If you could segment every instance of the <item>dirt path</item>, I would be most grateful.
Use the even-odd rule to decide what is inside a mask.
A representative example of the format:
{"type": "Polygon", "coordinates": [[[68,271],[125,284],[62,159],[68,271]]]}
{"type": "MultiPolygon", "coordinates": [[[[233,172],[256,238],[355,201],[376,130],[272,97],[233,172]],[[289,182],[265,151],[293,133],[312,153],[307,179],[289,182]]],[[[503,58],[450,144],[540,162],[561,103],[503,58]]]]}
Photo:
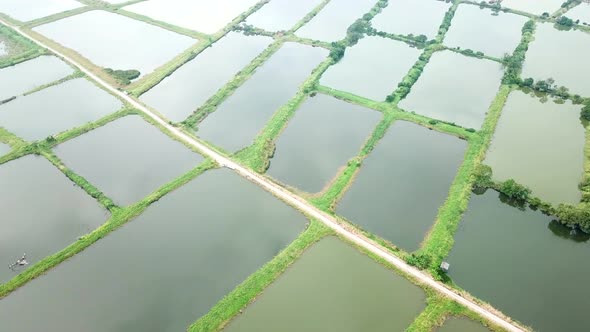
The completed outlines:
{"type": "Polygon", "coordinates": [[[169,131],[179,139],[194,147],[204,155],[214,160],[221,165],[231,169],[240,175],[255,183],[290,205],[302,211],[309,216],[320,221],[348,240],[384,259],[400,270],[410,275],[417,280],[453,300],[476,312],[495,324],[509,331],[526,331],[526,330],[510,322],[475,302],[462,296],[442,283],[435,280],[430,276],[411,266],[401,259],[393,255],[374,242],[360,234],[345,228],[331,216],[321,211],[303,199],[275,184],[254,172],[217,153],[198,141],[187,135],[177,128],[173,126],[135,99],[116,89],[73,60],[30,36],[25,32],[0,18],[0,23],[9,27],[42,47],[47,49],[79,69],[101,86],[127,102],[138,110],[144,113],[169,131]]]}

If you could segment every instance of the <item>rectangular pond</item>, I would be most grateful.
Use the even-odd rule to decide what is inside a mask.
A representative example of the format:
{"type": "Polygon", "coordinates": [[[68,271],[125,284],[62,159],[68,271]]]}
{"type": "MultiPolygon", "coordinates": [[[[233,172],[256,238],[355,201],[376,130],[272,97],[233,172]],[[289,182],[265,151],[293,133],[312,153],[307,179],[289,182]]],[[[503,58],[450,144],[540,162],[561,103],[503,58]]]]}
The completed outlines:
{"type": "Polygon", "coordinates": [[[538,98],[517,90],[510,94],[498,123],[485,163],[492,167],[494,179],[501,181],[512,179],[531,188],[534,195],[553,204],[568,203],[576,205],[582,196],[577,186],[582,180],[584,169],[585,128],[580,120],[581,105],[572,105],[569,101],[563,104],[557,104],[552,101],[541,102],[538,98]]]}
{"type": "Polygon", "coordinates": [[[435,38],[446,13],[449,9],[451,4],[443,1],[427,0],[395,0],[390,2],[386,8],[372,20],[372,26],[377,30],[400,35],[424,35],[431,39],[435,38]]]}
{"type": "Polygon", "coordinates": [[[425,307],[425,295],[423,290],[335,237],[330,237],[320,241],[309,249],[253,302],[245,310],[243,314],[235,318],[224,330],[229,332],[272,331],[334,331],[345,332],[368,331],[402,331],[409,326],[425,307]]]}
{"type": "Polygon", "coordinates": [[[327,70],[322,76],[320,82],[323,85],[378,101],[384,101],[387,95],[391,94],[416,62],[421,53],[418,49],[399,41],[377,37],[365,37],[354,46],[347,49],[344,58],[327,70]]]}
{"type": "Polygon", "coordinates": [[[328,51],[322,48],[293,43],[285,43],[275,54],[256,70],[252,77],[248,80],[221,104],[216,111],[199,124],[197,135],[219,146],[228,151],[234,152],[248,146],[276,110],[289,101],[297,92],[299,87],[311,74],[313,69],[317,67],[328,55],[328,51]]]}
{"type": "Polygon", "coordinates": [[[16,291],[0,302],[0,318],[6,331],[82,331],[89,332],[110,331],[114,332],[143,331],[183,331],[195,320],[204,314],[224,296],[288,245],[304,229],[306,221],[302,215],[253,184],[228,170],[216,170],[207,172],[156,202],[137,218],[49,272],[16,291]]]}
{"type": "Polygon", "coordinates": [[[586,25],[590,25],[590,4],[588,3],[581,3],[572,9],[568,11],[565,15],[575,21],[579,20],[579,24],[586,25]]]}
{"type": "Polygon", "coordinates": [[[364,229],[389,241],[407,251],[413,251],[419,248],[421,242],[435,220],[440,206],[445,202],[451,185],[464,156],[467,143],[455,137],[439,133],[409,122],[396,121],[364,162],[354,182],[338,203],[336,212],[364,229]]]}
{"type": "Polygon", "coordinates": [[[180,143],[168,137],[155,127],[145,121],[139,116],[127,116],[59,145],[55,149],[55,153],[62,159],[64,163],[120,205],[127,205],[135,202],[146,196],[163,185],[173,180],[199,165],[203,158],[180,143]]]}
{"type": "Polygon", "coordinates": [[[561,4],[565,2],[562,0],[502,0],[501,6],[537,15],[541,15],[546,12],[549,14],[552,14],[561,8],[561,4]]]}
{"type": "MultiPolygon", "coordinates": [[[[7,267],[25,254],[30,267],[46,256],[53,254],[73,243],[81,236],[92,231],[108,219],[108,211],[104,210],[93,198],[77,187],[62,173],[43,157],[27,156],[0,165],[0,209],[2,213],[0,224],[3,230],[0,234],[0,260],[2,264],[0,271],[0,283],[5,283],[27,267],[18,267],[12,270],[7,267]]],[[[6,329],[17,331],[16,325],[14,329],[6,329]]]]}
{"type": "Polygon", "coordinates": [[[146,16],[167,23],[208,34],[212,34],[222,29],[234,19],[256,4],[259,0],[218,0],[214,1],[206,0],[150,0],[124,7],[125,10],[146,16]]]}
{"type": "Polygon", "coordinates": [[[331,0],[312,20],[296,31],[296,35],[300,37],[330,42],[345,39],[348,27],[365,14],[369,12],[376,3],[376,0],[357,0],[353,1],[347,0],[331,0]]]}
{"type": "Polygon", "coordinates": [[[487,55],[492,57],[501,58],[506,54],[512,54],[520,42],[522,34],[521,30],[529,18],[514,14],[501,12],[496,13],[487,8],[481,8],[475,5],[463,4],[458,7],[453,19],[452,24],[445,36],[444,45],[451,47],[459,47],[462,49],[469,49],[482,52],[487,55]]]}
{"type": "Polygon", "coordinates": [[[270,164],[268,174],[282,182],[308,192],[317,192],[324,188],[336,174],[339,167],[345,166],[347,161],[358,154],[364,142],[382,117],[381,113],[345,102],[325,95],[320,94],[306,100],[297,111],[294,117],[276,142],[276,150],[270,164]]]}
{"type": "Polygon", "coordinates": [[[56,81],[73,73],[73,69],[61,60],[53,56],[41,56],[34,59],[12,66],[0,69],[0,101],[25,93],[43,85],[56,81]]]}
{"type": "Polygon", "coordinates": [[[319,0],[300,0],[296,1],[288,0],[272,0],[266,4],[259,10],[247,18],[246,23],[268,31],[286,31],[292,28],[309,13],[323,1],[319,0]]]}
{"type": "Polygon", "coordinates": [[[535,38],[530,45],[524,62],[522,74],[523,78],[531,77],[537,80],[545,80],[549,78],[553,78],[556,84],[566,86],[571,92],[585,96],[590,96],[590,82],[581,73],[585,73],[590,72],[590,34],[578,30],[563,31],[555,29],[551,23],[541,23],[536,26],[535,38]]]}
{"type": "Polygon", "coordinates": [[[464,317],[448,317],[440,328],[436,329],[436,332],[491,332],[491,330],[487,328],[480,323],[464,317]]]}
{"type": "Polygon", "coordinates": [[[0,106],[0,125],[23,139],[30,141],[41,140],[47,137],[97,120],[120,109],[123,105],[118,99],[83,78],[78,78],[47,88],[24,97],[20,97],[10,102],[0,106]]]}
{"type": "Polygon", "coordinates": [[[259,36],[246,36],[235,32],[231,32],[202,52],[194,59],[185,64],[153,88],[142,95],[140,99],[157,110],[169,119],[175,122],[182,122],[217,91],[230,81],[243,68],[248,64],[272,42],[272,38],[259,36]]]}
{"type": "Polygon", "coordinates": [[[2,0],[0,3],[0,12],[4,13],[13,18],[23,22],[29,21],[40,18],[77,8],[83,6],[83,4],[74,0],[2,0]]]}
{"type": "Polygon", "coordinates": [[[439,120],[455,123],[466,128],[480,129],[487,112],[498,91],[503,73],[503,69],[501,64],[488,60],[469,57],[449,51],[442,51],[434,54],[425,68],[422,74],[407,97],[398,104],[405,111],[410,111],[439,120]]]}
{"type": "Polygon", "coordinates": [[[64,46],[72,49],[99,66],[119,70],[139,70],[142,75],[150,73],[155,69],[169,61],[192,45],[196,43],[195,39],[166,30],[149,24],[120,15],[100,10],[94,10],[36,27],[33,30],[52,39],[64,46]]]}
{"type": "Polygon", "coordinates": [[[483,195],[474,195],[455,236],[455,245],[447,260],[450,264],[450,275],[456,284],[515,319],[539,331],[563,331],[565,326],[567,331],[587,331],[587,309],[590,305],[590,293],[585,285],[590,273],[590,248],[589,235],[575,234],[565,227],[539,212],[522,207],[517,208],[501,202],[496,192],[490,190],[483,195]]]}

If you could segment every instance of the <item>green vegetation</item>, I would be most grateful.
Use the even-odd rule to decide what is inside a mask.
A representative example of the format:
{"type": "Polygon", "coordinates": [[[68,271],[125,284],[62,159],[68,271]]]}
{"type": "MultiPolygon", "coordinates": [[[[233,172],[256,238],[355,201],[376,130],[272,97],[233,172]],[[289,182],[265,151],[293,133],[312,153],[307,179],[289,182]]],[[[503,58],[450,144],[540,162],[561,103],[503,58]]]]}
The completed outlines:
{"type": "Polygon", "coordinates": [[[73,79],[80,78],[85,76],[82,72],[76,69],[75,72],[61,79],[45,84],[23,93],[23,97],[45,89],[54,86],[58,85],[73,79]]]}
{"type": "Polygon", "coordinates": [[[4,42],[8,51],[6,55],[0,57],[0,68],[3,68],[15,65],[22,62],[26,61],[46,53],[45,51],[29,40],[5,26],[0,24],[0,41],[4,42]]]}
{"type": "Polygon", "coordinates": [[[206,315],[202,317],[189,327],[188,331],[194,332],[203,331],[219,331],[236,315],[250,303],[254,301],[257,296],[276,279],[307,249],[312,245],[327,235],[333,234],[331,230],[318,221],[312,220],[306,230],[293,242],[285,249],[269,262],[256,272],[251,275],[213,307],[206,315]]]}
{"type": "Polygon", "coordinates": [[[104,68],[105,72],[112,76],[123,85],[128,85],[132,82],[131,81],[139,77],[142,74],[137,70],[114,70],[110,68],[104,68]]]}
{"type": "Polygon", "coordinates": [[[536,27],[534,20],[527,21],[522,29],[522,39],[512,55],[508,54],[505,54],[502,60],[505,66],[505,73],[503,79],[503,84],[521,84],[522,80],[520,76],[525,58],[530,42],[534,39],[533,35],[536,27]]]}
{"type": "Polygon", "coordinates": [[[556,24],[562,27],[569,28],[573,27],[574,25],[574,21],[571,19],[565,16],[561,16],[556,20],[556,24]]]}

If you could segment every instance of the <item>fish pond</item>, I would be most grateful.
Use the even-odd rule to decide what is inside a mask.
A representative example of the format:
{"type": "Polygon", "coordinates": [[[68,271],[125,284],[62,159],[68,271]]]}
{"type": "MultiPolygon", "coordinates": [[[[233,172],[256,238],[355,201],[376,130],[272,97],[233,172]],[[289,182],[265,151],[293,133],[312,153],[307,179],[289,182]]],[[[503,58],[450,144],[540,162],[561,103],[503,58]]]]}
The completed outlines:
{"type": "Polygon", "coordinates": [[[346,0],[331,0],[312,20],[296,31],[296,35],[300,37],[330,42],[345,39],[348,27],[365,14],[369,12],[376,3],[376,0],[358,0],[354,1],[346,0]]]}
{"type": "Polygon", "coordinates": [[[259,10],[247,18],[246,23],[265,30],[268,31],[286,31],[292,28],[309,13],[323,1],[319,0],[300,0],[296,1],[288,0],[272,0],[266,4],[259,10]]]}
{"type": "Polygon", "coordinates": [[[83,6],[83,4],[77,1],[71,0],[2,0],[0,3],[0,12],[4,13],[13,18],[23,22],[29,21],[66,11],[78,8],[83,6]]]}
{"type": "Polygon", "coordinates": [[[437,34],[446,13],[450,7],[450,3],[441,1],[425,0],[396,0],[390,2],[386,8],[372,20],[372,26],[377,30],[400,35],[424,35],[429,39],[433,39],[437,34]]]}
{"type": "Polygon", "coordinates": [[[450,264],[450,276],[457,285],[515,319],[540,331],[562,331],[565,326],[568,331],[587,331],[588,327],[586,323],[587,309],[590,305],[590,293],[584,285],[590,272],[590,263],[587,258],[590,253],[590,235],[584,235],[580,232],[574,232],[539,212],[517,205],[501,197],[494,191],[488,190],[484,195],[474,195],[455,235],[455,244],[447,260],[450,264]]]}
{"type": "Polygon", "coordinates": [[[140,331],[183,331],[246,278],[270,260],[290,243],[305,228],[306,220],[303,216],[253,184],[228,170],[209,171],[154,203],[142,215],[42,276],[16,291],[0,302],[0,318],[6,331],[83,331],[88,332],[111,331],[115,332],[140,331]]]}
{"type": "Polygon", "coordinates": [[[461,317],[451,317],[447,318],[443,325],[439,328],[434,331],[436,332],[492,332],[480,323],[467,318],[461,317]]]}
{"type": "Polygon", "coordinates": [[[590,4],[586,3],[581,3],[567,12],[566,15],[567,17],[571,18],[575,21],[580,20],[579,24],[586,25],[590,25],[590,4]]]}
{"type": "MultiPolygon", "coordinates": [[[[7,265],[13,264],[25,254],[30,266],[47,256],[55,253],[76,241],[79,237],[92,231],[108,219],[109,214],[90,196],[78,187],[72,185],[70,180],[47,160],[36,156],[27,156],[0,165],[0,209],[2,213],[0,224],[3,230],[0,234],[0,260],[2,264],[0,271],[0,283],[5,283],[28,267],[18,267],[12,270],[7,265]]],[[[11,330],[18,331],[17,326],[11,330]]]]}
{"type": "Polygon", "coordinates": [[[6,104],[0,106],[0,125],[23,139],[30,141],[40,140],[59,133],[97,120],[120,109],[122,105],[120,101],[108,93],[100,89],[90,82],[82,78],[78,78],[58,85],[52,86],[24,97],[20,97],[6,104]]]}
{"type": "Polygon", "coordinates": [[[20,95],[46,84],[56,81],[69,75],[74,72],[72,68],[58,58],[51,56],[41,56],[34,59],[12,66],[0,69],[0,101],[5,100],[11,97],[20,95]]]}
{"type": "Polygon", "coordinates": [[[436,218],[439,207],[445,202],[450,186],[463,159],[467,143],[455,137],[436,132],[409,122],[397,121],[388,130],[386,134],[378,143],[374,150],[363,162],[359,173],[351,186],[338,203],[336,212],[366,230],[385,239],[407,251],[413,251],[417,249],[436,218]]]}
{"type": "Polygon", "coordinates": [[[445,36],[444,45],[451,47],[458,47],[465,49],[482,52],[486,55],[498,58],[502,58],[505,53],[512,54],[519,43],[521,39],[522,32],[521,31],[528,18],[519,15],[501,12],[495,13],[492,10],[474,5],[462,4],[458,8],[454,16],[451,27],[445,36]]]}
{"type": "Polygon", "coordinates": [[[347,161],[358,154],[364,142],[382,117],[381,113],[345,102],[325,95],[320,94],[305,101],[296,112],[294,117],[276,142],[276,150],[271,162],[268,174],[282,182],[308,192],[319,192],[336,174],[339,167],[345,166],[347,161]]]}
{"type": "Polygon", "coordinates": [[[214,1],[204,0],[152,0],[140,2],[123,8],[126,10],[139,14],[167,23],[208,34],[212,34],[222,29],[234,19],[256,4],[260,0],[218,0],[214,1]]]}
{"type": "Polygon", "coordinates": [[[384,101],[387,95],[392,93],[417,60],[421,52],[418,48],[413,48],[402,42],[378,37],[364,37],[356,45],[347,49],[345,57],[335,65],[329,68],[322,76],[320,84],[378,101],[384,101]]]}
{"type": "Polygon", "coordinates": [[[101,190],[117,204],[127,205],[135,202],[162,186],[198,166],[203,158],[190,150],[182,144],[170,138],[138,116],[133,115],[122,118],[57,146],[54,151],[63,161],[70,168],[101,190]]]}
{"type": "Polygon", "coordinates": [[[488,109],[498,91],[503,73],[501,64],[488,60],[469,57],[449,51],[442,51],[434,54],[424,69],[421,77],[412,88],[408,96],[398,104],[406,111],[413,111],[419,114],[447,122],[452,122],[467,128],[480,129],[488,109]]]}
{"type": "Polygon", "coordinates": [[[539,23],[537,26],[534,39],[529,46],[523,66],[522,77],[525,78],[531,77],[537,80],[545,80],[549,78],[554,78],[556,85],[568,87],[571,92],[585,96],[590,96],[590,82],[581,73],[585,73],[590,72],[590,34],[585,32],[576,30],[564,31],[555,29],[553,25],[548,23],[539,23]]]}
{"type": "Polygon", "coordinates": [[[194,59],[185,64],[153,88],[142,95],[140,99],[157,110],[169,119],[175,122],[179,122],[184,120],[228,82],[243,68],[267,47],[272,41],[270,37],[254,36],[246,36],[235,32],[231,32],[202,52],[194,59]]]}
{"type": "Polygon", "coordinates": [[[533,14],[537,15],[541,15],[544,13],[552,14],[561,8],[561,5],[565,2],[561,0],[533,0],[535,1],[527,0],[502,0],[501,4],[503,8],[504,7],[533,14]]]}
{"type": "Polygon", "coordinates": [[[152,72],[153,70],[171,60],[178,54],[197,42],[195,39],[182,35],[136,20],[124,16],[101,10],[94,10],[36,27],[33,30],[77,52],[99,66],[119,70],[139,70],[142,75],[152,72]]]}
{"type": "Polygon", "coordinates": [[[585,130],[580,120],[580,105],[573,105],[569,101],[559,105],[551,100],[543,102],[537,97],[516,90],[510,94],[496,128],[485,162],[492,167],[494,180],[503,181],[512,179],[531,188],[534,195],[553,204],[568,203],[576,205],[582,196],[577,186],[582,179],[584,163],[585,130]]]}
{"type": "Polygon", "coordinates": [[[404,331],[425,307],[425,295],[422,289],[364,255],[353,247],[335,237],[330,237],[320,241],[309,249],[253,302],[244,312],[233,320],[224,331],[232,332],[267,331],[337,331],[341,332],[372,331],[404,331]]]}
{"type": "Polygon", "coordinates": [[[197,135],[228,151],[234,152],[249,145],[275,111],[288,102],[297,92],[299,87],[311,74],[313,69],[317,67],[328,55],[328,51],[322,48],[308,46],[295,43],[286,43],[254,73],[252,77],[240,87],[198,126],[197,135]]]}

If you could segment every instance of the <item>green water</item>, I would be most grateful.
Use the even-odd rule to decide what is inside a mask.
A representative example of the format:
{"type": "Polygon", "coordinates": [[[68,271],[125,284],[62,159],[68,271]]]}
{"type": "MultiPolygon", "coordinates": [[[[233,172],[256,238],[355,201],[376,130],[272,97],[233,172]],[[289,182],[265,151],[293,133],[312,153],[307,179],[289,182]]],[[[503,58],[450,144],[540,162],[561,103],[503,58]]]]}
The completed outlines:
{"type": "Polygon", "coordinates": [[[582,196],[577,185],[582,180],[584,160],[585,130],[580,120],[580,105],[573,105],[569,102],[557,104],[552,101],[542,102],[537,98],[520,91],[515,91],[509,96],[497,126],[485,163],[492,167],[494,179],[503,181],[511,178],[531,188],[534,195],[554,204],[565,203],[577,204],[582,196]]]}
{"type": "Polygon", "coordinates": [[[228,170],[216,170],[207,172],[153,204],[143,214],[43,276],[31,282],[0,301],[0,319],[5,331],[79,331],[92,332],[107,331],[118,332],[138,331],[147,332],[182,331],[207,311],[240,283],[283,249],[303,230],[306,221],[303,216],[253,184],[228,170]]]}
{"type": "Polygon", "coordinates": [[[455,244],[447,260],[450,264],[450,276],[459,286],[508,315],[539,331],[588,331],[587,309],[590,305],[590,293],[585,286],[590,270],[588,259],[590,252],[589,236],[580,234],[572,235],[569,230],[541,213],[527,209],[519,209],[503,203],[499,200],[497,192],[489,191],[482,196],[474,195],[455,236],[455,244]]]}
{"type": "Polygon", "coordinates": [[[554,28],[552,24],[546,23],[541,23],[536,26],[535,39],[530,44],[523,67],[522,78],[532,77],[536,80],[554,78],[556,84],[566,86],[572,92],[586,96],[590,95],[590,82],[581,73],[585,73],[590,72],[590,34],[577,30],[561,31],[554,28]]]}
{"type": "Polygon", "coordinates": [[[196,58],[185,64],[153,88],[142,95],[140,99],[157,110],[169,119],[175,122],[181,122],[194,112],[211,97],[268,46],[272,41],[270,37],[254,36],[248,37],[236,32],[230,32],[210,47],[201,52],[196,58]]]}
{"type": "Polygon", "coordinates": [[[295,43],[286,43],[255,72],[252,77],[239,88],[220,105],[215,112],[209,115],[198,127],[197,135],[228,151],[234,152],[251,144],[256,136],[271,117],[273,113],[295,96],[300,86],[311,74],[312,70],[318,66],[328,55],[328,51],[324,49],[295,43]]]}
{"type": "Polygon", "coordinates": [[[561,8],[561,4],[565,1],[559,0],[503,0],[501,5],[504,7],[522,11],[530,13],[537,15],[541,15],[545,12],[552,14],[561,8]]]}
{"type": "Polygon", "coordinates": [[[439,207],[445,202],[449,188],[462,161],[467,144],[458,138],[436,132],[409,122],[399,121],[394,123],[369,156],[363,162],[360,172],[337,206],[336,212],[366,230],[379,236],[408,251],[416,250],[436,218],[439,207]]]}
{"type": "Polygon", "coordinates": [[[401,35],[424,35],[431,39],[435,37],[446,13],[450,7],[450,3],[441,1],[423,0],[396,0],[390,2],[386,8],[372,20],[372,26],[378,30],[401,35]]]}
{"type": "Polygon", "coordinates": [[[215,1],[205,0],[149,0],[125,7],[126,10],[150,17],[154,19],[185,28],[208,34],[212,34],[220,30],[241,14],[256,4],[260,0],[219,0],[215,1]]]}
{"type": "Polygon", "coordinates": [[[272,0],[259,10],[247,18],[246,23],[268,31],[286,31],[292,28],[310,12],[322,2],[321,0],[300,0],[296,1],[288,0],[272,0]]]}
{"type": "Polygon", "coordinates": [[[501,12],[494,16],[492,10],[473,5],[460,5],[454,16],[451,27],[445,36],[444,45],[451,47],[459,47],[462,49],[470,49],[476,51],[480,51],[487,55],[498,58],[502,58],[505,53],[512,54],[519,43],[521,39],[521,31],[528,18],[518,15],[501,12]]]}
{"type": "Polygon", "coordinates": [[[339,168],[345,166],[347,161],[358,154],[363,144],[368,138],[382,116],[379,112],[353,105],[325,95],[320,94],[306,100],[297,111],[294,117],[276,142],[276,150],[269,169],[268,174],[282,182],[308,192],[318,192],[335,176],[339,168]]]}
{"type": "Polygon", "coordinates": [[[403,42],[377,37],[365,37],[354,46],[347,49],[345,57],[335,65],[329,68],[322,76],[320,84],[340,90],[349,92],[378,101],[384,101],[387,95],[391,94],[396,89],[398,84],[414,65],[422,51],[412,48],[403,42]]]}
{"type": "MultiPolygon", "coordinates": [[[[2,211],[0,239],[0,283],[4,283],[48,255],[54,254],[77,240],[79,236],[89,233],[108,219],[108,212],[100,207],[98,203],[81,189],[73,185],[68,178],[43,157],[27,156],[16,160],[0,165],[0,211],[2,211]],[[30,265],[24,268],[17,268],[14,272],[7,267],[21,257],[24,252],[30,265]]],[[[5,326],[6,331],[16,331],[19,329],[9,329],[5,326]]]]}
{"type": "Polygon", "coordinates": [[[88,59],[98,66],[124,70],[135,69],[140,71],[142,75],[148,74],[158,67],[171,60],[180,53],[197,42],[195,39],[182,35],[136,20],[120,15],[100,10],[94,10],[36,27],[33,30],[75,51],[88,59]]]}
{"type": "Polygon", "coordinates": [[[300,37],[330,42],[340,40],[346,37],[348,27],[365,14],[368,13],[377,1],[373,0],[358,0],[354,1],[346,0],[331,0],[312,20],[296,31],[296,35],[300,37]]]}
{"type": "Polygon", "coordinates": [[[173,180],[199,165],[203,158],[180,143],[168,137],[155,127],[146,122],[139,116],[127,116],[60,145],[55,148],[56,155],[62,159],[65,164],[98,188],[119,205],[127,205],[135,202],[146,196],[161,186],[173,180]]]}
{"type": "Polygon", "coordinates": [[[73,69],[57,58],[52,56],[41,56],[34,59],[21,63],[17,65],[0,69],[0,101],[7,99],[11,97],[20,95],[43,85],[60,79],[73,73],[73,69]]]}
{"type": "Polygon", "coordinates": [[[441,327],[435,330],[437,332],[489,332],[491,331],[480,323],[467,318],[461,317],[462,318],[456,317],[449,317],[444,323],[441,327]]]}
{"type": "Polygon", "coordinates": [[[479,129],[484,121],[486,113],[490,105],[498,91],[503,73],[502,66],[496,62],[464,56],[450,51],[443,51],[434,54],[425,68],[421,77],[412,88],[410,94],[398,104],[403,110],[410,111],[436,119],[454,123],[467,128],[479,129]]]}
{"type": "Polygon", "coordinates": [[[341,332],[366,331],[403,331],[425,307],[425,295],[422,290],[405,279],[375,262],[349,245],[334,237],[330,237],[320,241],[303,254],[291,267],[263,292],[255,302],[245,309],[244,313],[233,320],[225,330],[230,332],[235,331],[337,331],[341,332]]]}
{"type": "Polygon", "coordinates": [[[80,2],[72,0],[2,0],[0,3],[0,12],[8,15],[15,19],[25,22],[77,8],[84,6],[80,2]]]}
{"type": "Polygon", "coordinates": [[[20,97],[6,104],[0,106],[0,125],[20,137],[29,141],[42,140],[49,136],[98,120],[103,117],[118,110],[122,107],[122,103],[114,97],[83,78],[79,78],[56,85],[24,97],[20,97]]]}

